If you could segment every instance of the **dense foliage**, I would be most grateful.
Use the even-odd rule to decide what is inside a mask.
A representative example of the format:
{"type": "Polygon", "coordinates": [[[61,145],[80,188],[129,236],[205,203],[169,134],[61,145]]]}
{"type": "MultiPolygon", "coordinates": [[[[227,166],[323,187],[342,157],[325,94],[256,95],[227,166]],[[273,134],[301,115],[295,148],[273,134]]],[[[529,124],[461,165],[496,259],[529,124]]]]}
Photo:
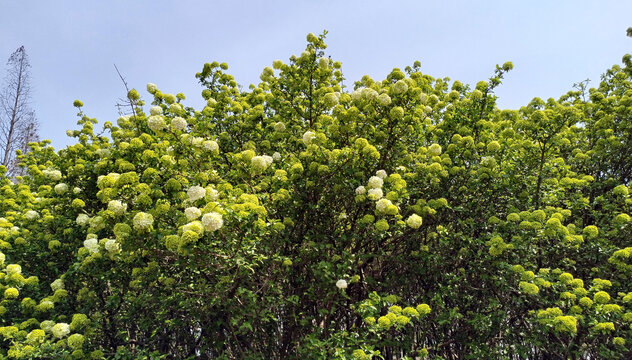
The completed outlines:
{"type": "Polygon", "coordinates": [[[366,75],[346,92],[340,63],[325,57],[324,36],[308,35],[304,53],[264,69],[259,84],[243,91],[226,71],[226,64],[209,63],[197,74],[207,105],[200,111],[181,105],[184,96],[164,93],[149,83],[152,106],[146,106],[135,89],[127,94],[134,113],[105,124],[104,132],[94,133],[96,121],[84,114],[78,100],[80,129],[68,132],[78,143],[56,152],[47,141],[31,144],[31,153],[20,156],[28,174],[15,179],[0,177],[0,267],[0,358],[62,358],[381,359],[510,359],[623,358],[632,356],[632,200],[628,189],[632,176],[632,61],[629,55],[605,73],[596,89],[582,83],[558,100],[537,98],[517,111],[496,108],[494,90],[513,65],[498,66],[492,78],[473,87],[422,73],[418,62],[377,82],[366,75]]]}

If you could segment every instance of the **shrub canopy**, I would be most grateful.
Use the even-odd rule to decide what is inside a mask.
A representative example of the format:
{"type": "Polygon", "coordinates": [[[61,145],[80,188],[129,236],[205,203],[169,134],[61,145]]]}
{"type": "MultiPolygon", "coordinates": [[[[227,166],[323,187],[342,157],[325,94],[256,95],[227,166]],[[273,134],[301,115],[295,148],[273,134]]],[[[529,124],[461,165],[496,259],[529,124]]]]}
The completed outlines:
{"type": "Polygon", "coordinates": [[[340,63],[325,56],[324,36],[309,35],[305,52],[263,70],[260,83],[244,91],[228,73],[226,64],[208,63],[198,75],[206,105],[201,111],[182,105],[183,95],[164,93],[149,83],[150,107],[134,89],[128,95],[133,113],[95,133],[96,120],[87,116],[77,100],[80,129],[67,131],[77,143],[55,152],[48,141],[36,142],[21,160],[28,174],[14,179],[0,176],[0,297],[0,358],[64,358],[377,359],[584,358],[630,358],[632,346],[632,201],[628,188],[632,175],[632,61],[629,55],[606,72],[595,89],[581,83],[557,100],[536,98],[518,110],[499,110],[493,92],[513,65],[497,66],[492,78],[472,86],[423,74],[418,62],[377,82],[367,75],[347,89],[340,63]]]}

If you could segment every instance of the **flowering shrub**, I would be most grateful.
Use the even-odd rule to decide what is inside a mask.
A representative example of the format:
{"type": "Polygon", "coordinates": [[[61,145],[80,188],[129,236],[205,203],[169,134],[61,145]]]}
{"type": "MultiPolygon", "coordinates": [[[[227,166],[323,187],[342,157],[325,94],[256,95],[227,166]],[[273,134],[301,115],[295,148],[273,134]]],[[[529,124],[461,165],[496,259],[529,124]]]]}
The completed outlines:
{"type": "Polygon", "coordinates": [[[95,130],[96,120],[86,115],[78,101],[79,129],[67,131],[77,143],[55,152],[48,141],[30,144],[32,151],[19,157],[28,174],[14,179],[0,176],[0,358],[144,359],[149,358],[348,359],[443,358],[629,358],[632,339],[632,239],[630,183],[632,176],[632,60],[627,54],[622,65],[609,69],[595,90],[582,85],[557,100],[535,99],[519,110],[498,110],[493,92],[513,65],[498,66],[492,77],[473,86],[421,73],[420,63],[390,72],[381,82],[364,75],[351,89],[344,87],[341,64],[325,56],[324,36],[308,35],[304,53],[263,69],[260,83],[243,90],[227,72],[227,64],[209,63],[197,74],[206,104],[199,110],[183,105],[184,95],[164,93],[156,84],[147,84],[150,107],[135,89],[127,95],[135,112],[103,125],[105,133],[95,130]]]}

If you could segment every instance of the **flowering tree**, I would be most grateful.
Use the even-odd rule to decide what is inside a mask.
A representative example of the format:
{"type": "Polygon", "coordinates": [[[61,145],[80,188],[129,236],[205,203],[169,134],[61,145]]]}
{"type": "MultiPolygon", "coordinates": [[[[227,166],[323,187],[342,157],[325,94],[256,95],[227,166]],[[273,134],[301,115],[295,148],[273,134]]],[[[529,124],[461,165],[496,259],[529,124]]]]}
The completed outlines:
{"type": "Polygon", "coordinates": [[[580,87],[556,100],[535,99],[520,110],[498,110],[493,92],[513,65],[497,66],[492,78],[472,86],[422,74],[419,62],[403,70],[395,69],[381,82],[365,76],[348,92],[342,85],[341,64],[325,56],[324,36],[309,35],[305,52],[263,70],[260,83],[242,92],[224,64],[209,63],[197,75],[207,104],[201,111],[181,105],[184,95],[164,93],[151,83],[147,87],[152,103],[148,110],[136,89],[127,94],[136,112],[103,125],[111,138],[94,133],[95,120],[84,114],[78,100],[80,130],[67,131],[78,143],[56,152],[47,141],[31,144],[32,152],[19,158],[28,173],[16,181],[1,177],[0,247],[2,251],[0,336],[2,356],[13,358],[153,358],[343,359],[582,358],[629,358],[632,339],[632,252],[629,184],[632,176],[632,62],[629,55],[605,74],[597,89],[580,87]]]}

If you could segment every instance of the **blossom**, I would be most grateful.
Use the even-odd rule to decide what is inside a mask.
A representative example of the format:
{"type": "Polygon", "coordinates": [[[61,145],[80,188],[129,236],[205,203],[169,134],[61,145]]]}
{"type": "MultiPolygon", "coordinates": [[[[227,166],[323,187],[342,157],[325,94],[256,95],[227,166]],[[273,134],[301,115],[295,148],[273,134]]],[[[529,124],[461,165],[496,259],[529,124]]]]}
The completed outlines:
{"type": "Polygon", "coordinates": [[[355,190],[356,195],[362,195],[366,193],[366,188],[363,186],[358,186],[355,190]]]}
{"type": "Polygon", "coordinates": [[[302,137],[302,140],[305,145],[309,145],[312,144],[313,139],[316,137],[315,133],[311,131],[306,131],[302,137]]]}
{"type": "Polygon", "coordinates": [[[278,132],[282,132],[286,130],[286,128],[285,124],[281,122],[278,122],[274,124],[274,130],[278,132]]]}
{"type": "Polygon", "coordinates": [[[85,340],[84,336],[80,334],[74,334],[70,336],[69,337],[67,341],[68,342],[68,346],[73,349],[79,349],[82,347],[85,340]]]}
{"type": "Polygon", "coordinates": [[[158,89],[156,85],[152,83],[148,83],[147,86],[147,91],[152,94],[154,94],[158,89]]]}
{"type": "Polygon", "coordinates": [[[69,334],[70,332],[70,328],[69,324],[65,323],[56,323],[51,329],[52,334],[56,337],[58,338],[62,338],[69,334]]]}
{"type": "Polygon", "coordinates": [[[385,93],[381,94],[377,97],[378,104],[382,105],[383,106],[387,106],[391,103],[391,99],[389,95],[385,93]]]}
{"type": "Polygon", "coordinates": [[[338,287],[340,289],[346,289],[348,286],[347,280],[341,279],[336,282],[336,287],[338,287]]]}
{"type": "Polygon", "coordinates": [[[26,219],[31,220],[31,221],[36,219],[39,218],[39,214],[36,211],[30,210],[25,213],[25,215],[26,219]]]}
{"type": "Polygon", "coordinates": [[[270,156],[265,155],[261,156],[255,156],[251,159],[251,163],[255,171],[260,172],[264,171],[273,161],[273,158],[270,156]]]}
{"type": "Polygon", "coordinates": [[[133,221],[134,228],[137,230],[146,230],[150,228],[153,224],[154,219],[152,215],[147,213],[141,212],[139,212],[134,216],[133,221]]]}
{"type": "Polygon", "coordinates": [[[394,93],[400,94],[405,93],[408,89],[408,84],[403,80],[399,80],[394,84],[393,89],[396,92],[394,93]]]}
{"type": "Polygon", "coordinates": [[[429,154],[432,156],[439,156],[442,152],[442,147],[438,144],[432,144],[428,149],[429,154]]]}
{"type": "Polygon", "coordinates": [[[419,228],[422,224],[422,219],[419,215],[415,214],[410,215],[406,221],[406,224],[410,227],[414,229],[415,229],[419,228]]]}
{"type": "Polygon", "coordinates": [[[162,115],[163,111],[162,107],[158,106],[154,106],[150,108],[150,115],[162,115]]]}
{"type": "Polygon", "coordinates": [[[381,177],[375,176],[371,176],[368,182],[368,187],[369,189],[382,188],[383,184],[383,180],[381,177]]]}
{"type": "Polygon", "coordinates": [[[108,239],[105,244],[104,246],[107,251],[112,253],[116,252],[120,250],[120,246],[118,242],[116,240],[112,239],[108,239]]]}
{"type": "Polygon", "coordinates": [[[7,299],[14,299],[18,297],[19,296],[19,292],[16,288],[10,287],[11,288],[7,288],[4,293],[4,297],[7,299]]]}
{"type": "Polygon", "coordinates": [[[201,211],[199,208],[195,207],[187,207],[184,212],[187,219],[187,220],[191,221],[196,219],[200,217],[201,215],[201,211]]]}
{"type": "Polygon", "coordinates": [[[376,176],[382,179],[385,179],[387,176],[387,174],[385,170],[379,170],[376,172],[376,176]]]}
{"type": "Polygon", "coordinates": [[[383,196],[383,192],[381,188],[373,188],[368,190],[368,198],[371,200],[378,200],[382,198],[383,196]]]}
{"type": "Polygon", "coordinates": [[[64,283],[62,279],[57,279],[51,283],[50,286],[53,291],[59,290],[60,289],[64,289],[64,283]]]}
{"type": "Polygon", "coordinates": [[[274,152],[276,153],[273,153],[272,157],[274,161],[279,161],[281,158],[281,154],[278,152],[274,152]]]}
{"type": "Polygon", "coordinates": [[[389,207],[393,206],[392,202],[390,200],[386,199],[380,199],[380,200],[376,202],[376,208],[378,212],[382,213],[386,213],[389,208],[389,207]]]}
{"type": "Polygon", "coordinates": [[[324,97],[324,102],[327,107],[332,107],[338,104],[339,99],[336,93],[326,93],[324,97]]]}
{"type": "Polygon", "coordinates": [[[62,175],[60,171],[58,170],[51,170],[47,169],[42,171],[43,174],[52,180],[56,181],[61,179],[62,175]]]}
{"type": "Polygon", "coordinates": [[[112,211],[113,212],[117,215],[122,215],[127,209],[127,204],[120,202],[122,201],[116,200],[110,200],[108,204],[108,210],[112,211]]]}
{"type": "Polygon", "coordinates": [[[193,202],[200,199],[204,198],[206,194],[206,189],[200,186],[192,186],[187,190],[187,194],[190,202],[193,202]]]}
{"type": "Polygon", "coordinates": [[[211,212],[203,215],[202,220],[201,220],[206,230],[211,231],[215,231],[219,229],[223,226],[223,222],[222,215],[216,212],[211,212]]]}
{"type": "Polygon", "coordinates": [[[17,274],[21,274],[21,266],[17,264],[9,264],[11,265],[7,265],[5,269],[8,275],[17,274]]]}
{"type": "Polygon", "coordinates": [[[163,117],[159,115],[152,115],[147,119],[147,123],[149,128],[154,131],[159,131],[166,127],[165,122],[163,117]]]}
{"type": "Polygon", "coordinates": [[[202,143],[202,145],[205,150],[211,151],[215,151],[218,150],[218,145],[216,141],[211,140],[207,140],[202,143]]]}
{"type": "Polygon", "coordinates": [[[90,220],[90,218],[88,215],[84,214],[79,214],[76,219],[76,223],[81,226],[84,226],[88,224],[90,220]]]}
{"type": "Polygon", "coordinates": [[[206,188],[206,199],[210,201],[216,201],[219,197],[219,192],[215,189],[209,186],[209,187],[206,188]]]}
{"type": "Polygon", "coordinates": [[[180,131],[186,129],[187,125],[187,121],[181,117],[176,117],[171,120],[171,126],[173,130],[180,131]]]}
{"type": "Polygon", "coordinates": [[[64,183],[59,183],[54,187],[54,191],[58,194],[64,194],[68,189],[68,185],[64,183]]]}
{"type": "Polygon", "coordinates": [[[91,239],[88,239],[83,242],[84,246],[84,247],[88,249],[90,253],[96,253],[99,251],[99,247],[98,240],[94,238],[89,238],[91,239]]]}

